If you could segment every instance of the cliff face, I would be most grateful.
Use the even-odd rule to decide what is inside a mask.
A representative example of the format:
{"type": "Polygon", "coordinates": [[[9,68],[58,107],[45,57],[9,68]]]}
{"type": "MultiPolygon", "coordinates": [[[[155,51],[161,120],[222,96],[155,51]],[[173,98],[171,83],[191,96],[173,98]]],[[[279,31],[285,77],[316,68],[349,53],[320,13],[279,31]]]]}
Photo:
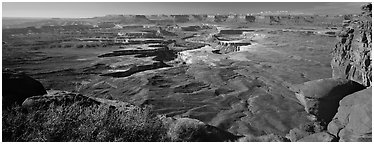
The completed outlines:
{"type": "MultiPolygon", "coordinates": [[[[370,5],[370,11],[364,11],[363,16],[357,19],[344,21],[343,25],[343,29],[339,35],[339,42],[335,46],[332,52],[332,56],[333,58],[331,64],[334,78],[345,78],[350,79],[359,83],[366,86],[371,86],[372,81],[371,76],[372,71],[371,60],[372,34],[372,30],[371,11],[371,3],[370,5]]],[[[369,9],[365,7],[364,6],[362,10],[369,9]]]]}
{"type": "Polygon", "coordinates": [[[339,138],[339,141],[348,142],[372,141],[372,95],[372,82],[371,75],[372,71],[371,58],[372,36],[371,23],[371,15],[372,3],[362,6],[363,15],[360,19],[348,21],[342,25],[345,26],[340,35],[340,40],[336,45],[332,53],[333,57],[331,64],[333,71],[333,77],[337,77],[346,78],[360,83],[368,88],[345,97],[340,101],[338,111],[331,122],[328,125],[328,132],[339,138]]]}
{"type": "Polygon", "coordinates": [[[372,80],[371,75],[372,71],[371,60],[372,35],[371,24],[371,13],[372,3],[362,6],[363,12],[361,16],[353,19],[343,21],[343,27],[338,36],[339,41],[335,46],[332,52],[332,59],[331,64],[333,72],[332,71],[333,78],[329,79],[314,80],[297,86],[296,96],[309,114],[316,116],[316,121],[322,120],[321,127],[322,133],[315,133],[306,137],[302,135],[309,135],[299,130],[291,130],[289,136],[291,141],[295,141],[303,137],[300,141],[332,141],[355,142],[372,141],[372,99],[372,80]],[[327,125],[327,133],[326,130],[326,123],[327,125]]]}

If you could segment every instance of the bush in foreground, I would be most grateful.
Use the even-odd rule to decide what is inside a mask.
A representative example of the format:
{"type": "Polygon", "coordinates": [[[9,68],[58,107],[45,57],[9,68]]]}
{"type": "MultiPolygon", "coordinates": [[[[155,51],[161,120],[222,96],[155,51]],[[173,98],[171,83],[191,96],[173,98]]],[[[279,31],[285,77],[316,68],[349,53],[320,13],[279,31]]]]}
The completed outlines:
{"type": "Polygon", "coordinates": [[[3,141],[36,141],[40,142],[49,141],[58,141],[62,142],[67,141],[77,142],[84,141],[106,142],[121,141],[145,142],[150,141],[154,142],[161,141],[168,141],[167,134],[167,129],[160,119],[151,114],[149,108],[142,108],[136,107],[126,110],[119,110],[100,105],[88,106],[82,106],[77,103],[70,105],[60,105],[60,106],[52,104],[46,109],[32,109],[27,111],[19,106],[15,106],[3,112],[3,117],[2,121],[3,127],[2,131],[3,141]]]}

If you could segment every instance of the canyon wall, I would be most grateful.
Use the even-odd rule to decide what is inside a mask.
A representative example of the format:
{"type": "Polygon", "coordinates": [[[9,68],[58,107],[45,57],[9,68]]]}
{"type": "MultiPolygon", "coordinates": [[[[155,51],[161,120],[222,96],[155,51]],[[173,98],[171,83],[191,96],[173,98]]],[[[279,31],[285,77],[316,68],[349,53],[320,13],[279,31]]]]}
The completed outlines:
{"type": "Polygon", "coordinates": [[[339,36],[339,41],[336,45],[332,53],[333,58],[331,62],[333,73],[333,77],[338,78],[346,78],[357,82],[367,87],[366,89],[344,97],[339,103],[340,105],[336,114],[333,119],[328,125],[328,132],[339,138],[339,141],[347,142],[368,141],[372,141],[372,67],[371,60],[372,38],[372,13],[371,15],[372,3],[362,6],[363,14],[361,18],[343,21],[343,29],[339,36]]]}
{"type": "MultiPolygon", "coordinates": [[[[316,80],[311,81],[295,86],[296,90],[295,95],[308,113],[313,116],[311,118],[322,127],[313,134],[305,137],[299,141],[319,141],[366,142],[372,141],[372,69],[371,58],[372,36],[372,13],[371,15],[372,4],[370,3],[362,6],[363,13],[358,17],[345,18],[342,24],[342,29],[338,35],[338,42],[332,50],[332,56],[331,65],[333,78],[316,80]]],[[[302,132],[296,129],[290,131],[289,137],[291,141],[296,141],[308,132],[302,132]]]]}
{"type": "Polygon", "coordinates": [[[365,14],[361,17],[356,19],[348,20],[344,21],[343,25],[343,29],[339,35],[339,42],[335,46],[332,52],[332,58],[331,64],[334,78],[345,78],[350,79],[359,83],[366,86],[371,86],[372,80],[371,52],[372,44],[372,30],[371,4],[369,8],[363,8],[365,14]],[[366,11],[365,9],[370,9],[370,11],[366,11]]]}

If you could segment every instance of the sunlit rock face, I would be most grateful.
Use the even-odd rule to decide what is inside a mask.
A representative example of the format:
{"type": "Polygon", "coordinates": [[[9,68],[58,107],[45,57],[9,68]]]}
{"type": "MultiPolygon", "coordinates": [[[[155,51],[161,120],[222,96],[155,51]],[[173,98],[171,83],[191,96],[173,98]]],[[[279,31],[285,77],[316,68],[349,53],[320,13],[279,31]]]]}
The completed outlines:
{"type": "Polygon", "coordinates": [[[371,13],[372,7],[371,3],[362,6],[363,16],[358,19],[348,20],[343,23],[344,28],[339,35],[339,41],[336,45],[334,51],[332,52],[333,58],[331,63],[333,71],[333,77],[341,77],[353,80],[367,87],[368,88],[345,97],[340,101],[340,105],[338,111],[328,126],[328,131],[336,136],[340,137],[339,141],[355,142],[360,141],[372,141],[372,129],[371,125],[372,117],[372,89],[372,64],[371,60],[372,38],[372,17],[371,13]]]}
{"type": "Polygon", "coordinates": [[[338,42],[333,49],[331,65],[333,78],[310,81],[296,86],[296,96],[307,112],[316,116],[318,121],[328,122],[327,131],[322,133],[315,133],[305,137],[299,141],[330,141],[332,140],[344,142],[365,142],[372,141],[372,93],[372,80],[371,51],[372,44],[371,13],[372,3],[361,6],[363,11],[361,17],[343,21],[343,29],[338,34],[338,42]]]}
{"type": "Polygon", "coordinates": [[[366,86],[370,86],[372,82],[372,68],[371,64],[372,38],[372,28],[371,5],[365,7],[370,7],[370,11],[363,14],[366,15],[359,18],[360,19],[356,19],[345,21],[343,29],[339,35],[339,42],[335,46],[332,53],[333,58],[331,62],[333,73],[333,77],[338,78],[345,78],[353,80],[366,86]],[[366,14],[370,12],[370,15],[366,14]]]}

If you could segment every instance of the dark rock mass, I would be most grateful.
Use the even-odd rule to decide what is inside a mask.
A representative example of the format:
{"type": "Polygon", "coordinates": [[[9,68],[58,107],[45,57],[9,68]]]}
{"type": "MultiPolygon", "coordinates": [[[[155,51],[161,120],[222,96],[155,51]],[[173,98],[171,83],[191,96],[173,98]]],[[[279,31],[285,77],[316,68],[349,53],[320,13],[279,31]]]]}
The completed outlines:
{"type": "Polygon", "coordinates": [[[34,79],[23,73],[19,72],[12,71],[8,69],[3,69],[2,74],[3,78],[2,83],[2,87],[3,91],[2,96],[2,104],[3,108],[9,107],[10,106],[16,103],[20,104],[27,98],[33,96],[42,95],[47,93],[45,89],[42,84],[38,81],[34,79]]]}

